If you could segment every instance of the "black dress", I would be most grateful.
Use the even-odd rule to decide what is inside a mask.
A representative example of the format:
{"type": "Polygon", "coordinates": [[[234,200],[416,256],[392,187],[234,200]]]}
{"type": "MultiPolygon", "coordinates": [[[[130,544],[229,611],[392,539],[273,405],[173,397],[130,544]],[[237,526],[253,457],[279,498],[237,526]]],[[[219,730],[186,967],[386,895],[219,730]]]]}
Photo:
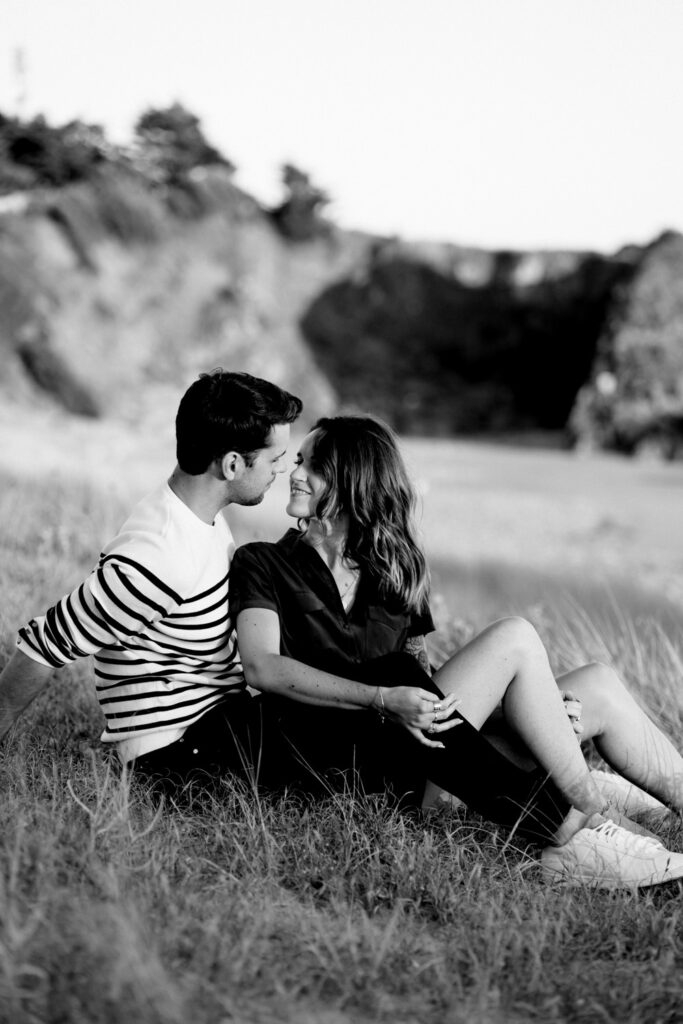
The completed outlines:
{"type": "MultiPolygon", "coordinates": [[[[313,792],[323,792],[331,787],[359,787],[365,792],[389,791],[404,803],[419,804],[428,777],[486,817],[517,829],[528,837],[547,839],[565,817],[570,805],[540,769],[525,772],[507,759],[456,712],[461,724],[439,736],[446,749],[428,748],[416,741],[404,727],[382,719],[376,711],[325,708],[266,693],[261,699],[266,723],[266,750],[279,751],[277,766],[266,756],[264,763],[266,782],[276,781],[313,792]],[[290,756],[282,757],[282,740],[290,756]]],[[[420,614],[404,610],[396,601],[382,601],[371,579],[362,576],[353,605],[345,612],[334,578],[322,559],[297,530],[290,530],[276,543],[255,542],[235,551],[230,573],[230,609],[233,622],[245,608],[266,608],[278,614],[281,637],[279,653],[323,671],[376,686],[413,685],[441,695],[430,676],[403,649],[408,638],[427,634],[435,628],[428,610],[420,614]]]]}

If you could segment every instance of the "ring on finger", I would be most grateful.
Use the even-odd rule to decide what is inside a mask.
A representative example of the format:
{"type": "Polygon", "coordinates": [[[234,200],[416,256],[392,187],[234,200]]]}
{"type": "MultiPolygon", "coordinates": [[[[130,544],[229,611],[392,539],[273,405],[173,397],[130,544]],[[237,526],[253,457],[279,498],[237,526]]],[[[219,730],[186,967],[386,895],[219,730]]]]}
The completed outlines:
{"type": "Polygon", "coordinates": [[[438,712],[442,710],[442,706],[440,703],[437,703],[433,704],[433,710],[434,712],[438,712]]]}

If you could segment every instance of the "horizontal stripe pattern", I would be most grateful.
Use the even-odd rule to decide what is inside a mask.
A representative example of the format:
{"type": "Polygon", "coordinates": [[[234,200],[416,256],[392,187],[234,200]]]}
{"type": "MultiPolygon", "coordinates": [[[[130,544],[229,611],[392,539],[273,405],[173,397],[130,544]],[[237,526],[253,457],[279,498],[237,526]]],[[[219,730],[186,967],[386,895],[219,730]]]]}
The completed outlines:
{"type": "Polygon", "coordinates": [[[228,548],[224,542],[211,579],[203,575],[199,592],[183,598],[146,566],[132,558],[107,553],[85,581],[42,616],[32,620],[19,631],[19,643],[28,655],[56,668],[89,654],[94,655],[96,690],[107,723],[103,740],[120,740],[144,733],[190,725],[231,693],[245,690],[244,681],[228,610],[228,548]]]}

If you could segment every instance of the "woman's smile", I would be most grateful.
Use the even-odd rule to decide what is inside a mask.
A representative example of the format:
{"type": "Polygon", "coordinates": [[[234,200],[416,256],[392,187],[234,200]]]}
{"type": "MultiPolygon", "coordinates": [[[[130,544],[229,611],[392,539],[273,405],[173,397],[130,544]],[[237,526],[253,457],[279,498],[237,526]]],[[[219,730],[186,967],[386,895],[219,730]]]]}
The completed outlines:
{"type": "Polygon", "coordinates": [[[294,467],[290,475],[290,496],[286,509],[287,513],[298,519],[308,519],[314,516],[317,501],[324,488],[324,483],[312,460],[312,455],[315,432],[313,430],[303,441],[297,454],[294,467]]]}

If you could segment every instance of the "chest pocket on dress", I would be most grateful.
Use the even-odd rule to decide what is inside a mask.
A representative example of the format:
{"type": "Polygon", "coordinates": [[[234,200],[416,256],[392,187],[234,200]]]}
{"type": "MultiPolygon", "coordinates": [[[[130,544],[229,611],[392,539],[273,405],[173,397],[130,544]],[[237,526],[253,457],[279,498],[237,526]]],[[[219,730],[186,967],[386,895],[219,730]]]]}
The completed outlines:
{"type": "Polygon", "coordinates": [[[375,657],[401,650],[403,644],[406,626],[406,617],[402,613],[394,614],[381,605],[370,605],[367,609],[366,642],[366,657],[375,657]]]}

